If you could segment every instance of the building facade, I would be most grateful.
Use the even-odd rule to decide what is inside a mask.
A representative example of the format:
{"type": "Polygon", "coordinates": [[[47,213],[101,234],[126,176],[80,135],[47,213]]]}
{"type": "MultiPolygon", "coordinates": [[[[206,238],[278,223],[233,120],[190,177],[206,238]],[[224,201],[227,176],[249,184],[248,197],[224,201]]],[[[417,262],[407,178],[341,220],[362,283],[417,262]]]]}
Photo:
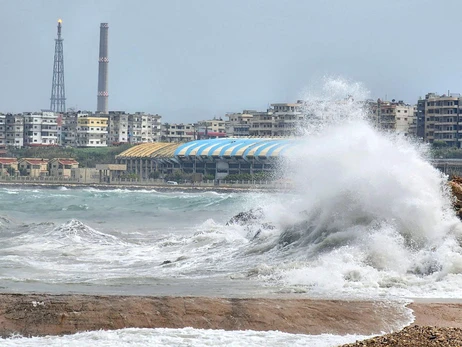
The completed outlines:
{"type": "Polygon", "coordinates": [[[53,112],[38,112],[36,113],[23,113],[24,135],[24,146],[59,145],[58,136],[58,125],[57,121],[58,115],[53,112]]]}
{"type": "Polygon", "coordinates": [[[123,143],[137,144],[144,143],[158,142],[160,137],[160,132],[161,126],[160,122],[161,116],[156,114],[154,115],[141,112],[137,112],[133,114],[127,114],[122,111],[110,111],[108,119],[109,120],[108,127],[108,145],[117,145],[123,143]]]}
{"type": "Polygon", "coordinates": [[[108,125],[108,117],[103,115],[94,115],[90,113],[78,113],[77,116],[76,147],[107,147],[108,125]]]}
{"type": "Polygon", "coordinates": [[[446,143],[449,146],[460,148],[462,139],[462,129],[459,123],[462,113],[462,98],[460,94],[447,94],[439,95],[435,93],[428,93],[424,100],[420,101],[420,107],[422,110],[422,115],[419,124],[424,129],[423,136],[424,141],[431,143],[437,141],[446,143]]]}
{"type": "Polygon", "coordinates": [[[194,140],[196,137],[196,125],[190,123],[186,124],[180,123],[163,123],[161,131],[161,142],[186,142],[194,140]]]}
{"type": "Polygon", "coordinates": [[[23,147],[24,143],[24,119],[23,115],[19,114],[6,114],[5,121],[5,146],[11,146],[19,148],[23,147]]]}
{"type": "Polygon", "coordinates": [[[75,169],[79,167],[79,164],[75,159],[71,158],[54,158],[49,161],[48,165],[49,165],[48,169],[50,176],[69,178],[71,177],[72,169],[75,169]]]}
{"type": "Polygon", "coordinates": [[[369,104],[374,124],[380,129],[396,133],[405,136],[416,136],[417,127],[416,116],[415,118],[416,107],[412,105],[404,103],[403,101],[384,101],[378,98],[377,102],[373,102],[369,104]]]}
{"type": "Polygon", "coordinates": [[[242,113],[231,113],[226,115],[228,119],[225,124],[225,131],[228,137],[238,138],[241,137],[249,137],[250,133],[249,131],[251,122],[253,117],[252,114],[245,113],[245,111],[242,113]]]}

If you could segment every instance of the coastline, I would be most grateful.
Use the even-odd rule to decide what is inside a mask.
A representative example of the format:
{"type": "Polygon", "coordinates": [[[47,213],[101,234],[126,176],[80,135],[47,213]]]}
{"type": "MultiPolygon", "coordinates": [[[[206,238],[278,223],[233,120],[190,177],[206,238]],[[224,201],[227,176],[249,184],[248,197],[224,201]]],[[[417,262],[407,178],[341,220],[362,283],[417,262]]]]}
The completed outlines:
{"type": "Polygon", "coordinates": [[[17,333],[26,336],[61,335],[93,330],[109,330],[133,327],[144,328],[179,328],[190,327],[203,329],[250,330],[262,331],[275,330],[283,332],[316,335],[326,333],[341,335],[347,334],[378,335],[389,332],[400,330],[411,322],[410,308],[416,318],[412,324],[429,325],[440,327],[462,327],[462,303],[446,303],[414,302],[404,307],[404,303],[376,301],[294,299],[242,298],[146,296],[96,295],[66,294],[55,295],[47,294],[0,294],[0,335],[5,338],[17,333]]]}
{"type": "Polygon", "coordinates": [[[287,192],[291,189],[283,188],[279,188],[260,186],[256,185],[252,187],[234,187],[230,185],[204,186],[180,185],[161,185],[115,184],[93,183],[76,183],[62,182],[58,183],[54,182],[4,182],[0,181],[0,187],[9,188],[22,188],[27,187],[53,189],[64,187],[70,189],[92,188],[102,190],[115,190],[119,189],[136,191],[143,190],[147,190],[163,192],[203,192],[207,191],[218,192],[250,192],[287,192]]]}

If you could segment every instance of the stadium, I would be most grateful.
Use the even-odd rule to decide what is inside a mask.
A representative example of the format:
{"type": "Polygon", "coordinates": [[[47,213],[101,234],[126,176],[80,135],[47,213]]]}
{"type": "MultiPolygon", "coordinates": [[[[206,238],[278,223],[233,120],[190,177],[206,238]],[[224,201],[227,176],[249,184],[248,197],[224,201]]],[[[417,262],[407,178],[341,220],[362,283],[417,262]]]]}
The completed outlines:
{"type": "Polygon", "coordinates": [[[231,174],[255,174],[261,172],[274,172],[281,158],[296,145],[297,140],[292,138],[225,138],[223,139],[216,139],[198,140],[185,143],[145,143],[133,147],[116,156],[117,164],[127,164],[127,172],[135,174],[142,178],[150,178],[152,172],[159,172],[163,174],[170,174],[177,170],[190,174],[212,175],[216,179],[222,179],[231,174]]]}

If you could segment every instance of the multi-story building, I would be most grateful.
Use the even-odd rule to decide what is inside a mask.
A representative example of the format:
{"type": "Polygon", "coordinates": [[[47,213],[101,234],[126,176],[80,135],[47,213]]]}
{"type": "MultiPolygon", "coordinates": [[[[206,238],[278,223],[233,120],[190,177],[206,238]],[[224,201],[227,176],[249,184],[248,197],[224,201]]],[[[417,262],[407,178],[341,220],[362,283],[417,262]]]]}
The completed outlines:
{"type": "Polygon", "coordinates": [[[23,147],[24,123],[24,119],[23,115],[19,114],[7,114],[5,118],[5,146],[12,146],[20,148],[23,147]]]}
{"type": "MultiPolygon", "coordinates": [[[[460,124],[462,112],[462,98],[460,94],[439,95],[435,93],[429,93],[425,96],[425,100],[421,102],[420,107],[423,108],[423,122],[424,132],[423,137],[426,142],[432,143],[436,141],[444,141],[447,145],[460,148],[462,139],[462,129],[459,124],[460,124]]],[[[423,124],[421,121],[419,125],[423,124]]]]}
{"type": "Polygon", "coordinates": [[[107,147],[108,123],[108,117],[101,114],[94,115],[90,113],[77,113],[77,130],[76,147],[107,147]]]}
{"type": "Polygon", "coordinates": [[[133,114],[127,114],[122,111],[110,111],[109,114],[108,141],[110,145],[124,143],[132,143],[130,144],[157,142],[160,136],[160,122],[161,116],[157,115],[146,114],[142,112],[137,112],[133,114]]]}
{"type": "Polygon", "coordinates": [[[249,130],[253,115],[244,112],[242,113],[233,113],[227,114],[228,120],[225,125],[225,131],[228,137],[231,137],[235,138],[240,137],[246,137],[250,136],[249,130]]]}
{"type": "Polygon", "coordinates": [[[128,114],[122,111],[109,111],[108,120],[108,145],[116,145],[129,142],[128,129],[128,114]]]}
{"type": "Polygon", "coordinates": [[[152,133],[153,142],[159,142],[161,137],[162,124],[161,121],[161,116],[157,114],[153,115],[152,115],[151,121],[152,133]]]}
{"type": "Polygon", "coordinates": [[[6,145],[6,115],[1,113],[0,114],[0,148],[4,148],[6,145]]]}
{"type": "Polygon", "coordinates": [[[271,104],[274,121],[272,135],[275,136],[287,136],[300,134],[302,129],[303,124],[306,119],[306,116],[304,110],[305,105],[303,101],[298,100],[297,103],[281,103],[271,104]]]}
{"type": "Polygon", "coordinates": [[[164,142],[186,142],[194,140],[196,137],[196,127],[194,124],[172,123],[170,124],[165,122],[162,126],[162,130],[161,141],[164,142]]]}
{"type": "Polygon", "coordinates": [[[150,115],[147,115],[141,112],[137,112],[134,114],[130,114],[128,117],[128,142],[132,144],[137,144],[141,143],[152,142],[152,121],[150,115]]]}
{"type": "Polygon", "coordinates": [[[415,114],[416,126],[416,135],[418,139],[424,140],[425,136],[425,99],[423,99],[419,98],[418,102],[417,102],[415,114]]]}
{"type": "Polygon", "coordinates": [[[371,114],[373,118],[373,121],[379,129],[394,132],[406,136],[410,135],[415,136],[416,134],[416,119],[414,114],[416,107],[405,103],[401,100],[396,102],[395,100],[389,101],[384,101],[378,98],[377,102],[370,103],[371,114]]]}
{"type": "Polygon", "coordinates": [[[251,136],[262,137],[289,136],[301,134],[301,130],[303,125],[306,120],[305,103],[299,100],[295,103],[277,103],[271,104],[271,108],[266,111],[262,112],[254,110],[245,110],[241,113],[231,114],[227,115],[228,119],[226,126],[227,137],[242,137],[251,136]]]}
{"type": "Polygon", "coordinates": [[[62,113],[62,117],[58,117],[58,131],[59,145],[67,147],[77,147],[77,123],[78,113],[74,112],[68,112],[63,114],[62,113]]]}
{"type": "Polygon", "coordinates": [[[42,112],[32,113],[28,112],[23,114],[24,120],[24,146],[51,145],[59,145],[57,122],[58,115],[53,112],[42,112]]]}
{"type": "Polygon", "coordinates": [[[264,112],[250,111],[246,111],[244,112],[252,114],[252,118],[249,130],[249,135],[252,136],[265,137],[269,137],[273,136],[273,131],[275,123],[275,117],[271,111],[264,112]]]}
{"type": "Polygon", "coordinates": [[[195,139],[205,139],[222,138],[227,136],[226,129],[226,122],[221,119],[215,119],[209,120],[205,120],[197,122],[194,126],[194,131],[186,134],[190,135],[195,135],[195,139]]]}

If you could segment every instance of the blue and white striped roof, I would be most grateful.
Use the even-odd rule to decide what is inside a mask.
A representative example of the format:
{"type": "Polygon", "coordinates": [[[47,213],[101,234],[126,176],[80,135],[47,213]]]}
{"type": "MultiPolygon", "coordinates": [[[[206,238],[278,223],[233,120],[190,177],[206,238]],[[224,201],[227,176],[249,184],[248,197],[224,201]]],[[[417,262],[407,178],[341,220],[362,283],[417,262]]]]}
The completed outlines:
{"type": "Polygon", "coordinates": [[[278,157],[296,143],[295,139],[279,138],[243,138],[239,139],[233,138],[227,138],[223,139],[214,139],[193,141],[180,145],[174,152],[175,157],[182,158],[191,158],[195,157],[206,158],[220,158],[228,159],[233,158],[246,160],[255,158],[259,159],[273,158],[278,157]]]}

